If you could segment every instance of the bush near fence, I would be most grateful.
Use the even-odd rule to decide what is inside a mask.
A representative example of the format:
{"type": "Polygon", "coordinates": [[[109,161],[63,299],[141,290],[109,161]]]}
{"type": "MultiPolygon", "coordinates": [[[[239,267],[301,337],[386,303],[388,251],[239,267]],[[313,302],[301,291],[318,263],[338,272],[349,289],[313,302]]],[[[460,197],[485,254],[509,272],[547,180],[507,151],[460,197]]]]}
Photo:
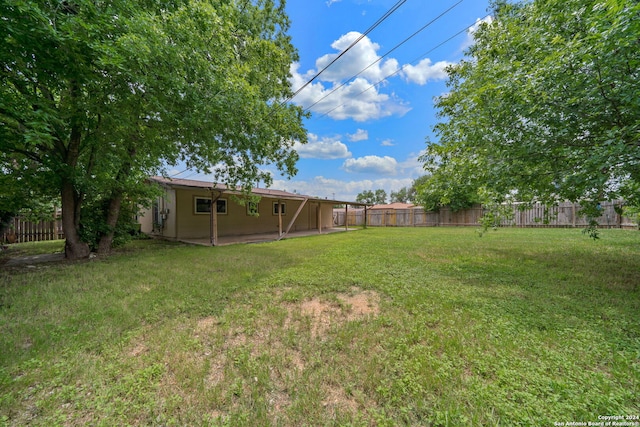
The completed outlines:
{"type": "MultiPolygon", "coordinates": [[[[448,207],[441,208],[438,212],[426,211],[422,208],[418,207],[407,209],[367,209],[367,226],[396,226],[400,227],[413,226],[478,226],[485,209],[480,205],[476,205],[471,208],[454,212],[448,207]]],[[[520,210],[517,206],[513,206],[513,219],[503,221],[502,226],[531,227],[576,227],[583,228],[588,225],[590,219],[580,214],[580,205],[566,202],[546,209],[544,205],[537,204],[526,210],[520,210]]],[[[595,219],[602,228],[621,228],[634,229],[639,227],[630,218],[619,215],[614,207],[622,205],[620,201],[601,203],[601,216],[595,219]]],[[[364,226],[364,209],[347,210],[347,226],[364,226]]],[[[335,209],[334,214],[334,226],[345,226],[345,209],[335,209]]]]}
{"type": "Polygon", "coordinates": [[[62,227],[62,222],[60,219],[35,222],[27,220],[23,218],[17,217],[11,221],[9,225],[2,234],[1,238],[1,242],[8,243],[18,243],[64,239],[64,235],[62,227]]]}

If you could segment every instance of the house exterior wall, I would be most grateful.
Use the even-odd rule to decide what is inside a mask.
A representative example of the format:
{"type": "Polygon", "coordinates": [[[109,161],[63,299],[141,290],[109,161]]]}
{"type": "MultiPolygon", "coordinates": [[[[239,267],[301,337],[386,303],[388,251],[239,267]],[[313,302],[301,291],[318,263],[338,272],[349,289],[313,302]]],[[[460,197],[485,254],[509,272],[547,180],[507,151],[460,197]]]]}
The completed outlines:
{"type": "Polygon", "coordinates": [[[159,231],[160,235],[171,238],[177,238],[177,223],[178,207],[176,190],[167,188],[165,197],[160,199],[159,204],[159,210],[166,212],[166,216],[162,221],[162,226],[159,231]]]}
{"type": "Polygon", "coordinates": [[[209,237],[210,224],[210,218],[209,214],[195,214],[195,197],[211,198],[211,193],[205,189],[195,189],[191,190],[175,189],[176,206],[174,219],[176,228],[175,235],[171,235],[170,237],[179,239],[184,238],[202,238],[209,237]]]}
{"type": "MultiPolygon", "coordinates": [[[[178,188],[170,191],[174,194],[173,202],[168,204],[170,211],[162,233],[163,236],[176,239],[205,238],[210,237],[210,215],[195,213],[195,197],[210,198],[212,193],[205,189],[188,189],[178,188]]],[[[228,194],[223,194],[220,198],[226,200],[227,214],[217,214],[217,225],[218,237],[278,232],[279,228],[278,215],[274,213],[274,203],[277,203],[277,199],[263,197],[258,204],[258,216],[249,215],[247,207],[239,204],[228,194]]],[[[323,229],[333,227],[332,207],[331,203],[319,203],[315,201],[308,201],[303,208],[289,231],[303,231],[317,229],[319,219],[323,229]]],[[[285,211],[282,217],[282,230],[285,231],[303,201],[299,200],[283,200],[279,202],[285,205],[285,211]]]]}
{"type": "Polygon", "coordinates": [[[332,228],[334,227],[333,212],[333,204],[329,203],[318,203],[320,211],[321,209],[320,216],[322,229],[332,228]]]}
{"type": "MultiPolygon", "coordinates": [[[[165,215],[161,228],[156,222],[153,209],[144,209],[139,216],[142,231],[148,234],[154,234],[172,239],[202,239],[210,237],[210,213],[196,213],[195,204],[195,198],[211,199],[211,192],[204,188],[177,188],[165,187],[165,196],[159,199],[157,203],[158,216],[164,211],[165,215]]],[[[278,215],[274,213],[274,204],[278,203],[278,199],[263,197],[258,204],[258,216],[250,215],[246,206],[239,205],[230,194],[224,194],[219,198],[226,201],[227,212],[217,214],[217,234],[220,238],[224,236],[245,235],[267,233],[277,233],[279,229],[279,222],[278,215]]],[[[322,230],[333,227],[333,205],[329,202],[325,203],[315,199],[306,202],[290,229],[291,232],[300,231],[317,230],[320,223],[322,230]]],[[[280,203],[286,205],[282,219],[282,232],[286,231],[303,200],[280,199],[280,203]]]]}
{"type": "Polygon", "coordinates": [[[147,208],[142,208],[138,214],[137,219],[141,226],[141,232],[148,234],[154,234],[171,238],[176,238],[176,223],[175,219],[176,213],[176,197],[175,190],[170,188],[165,188],[165,196],[157,199],[155,203],[155,207],[147,208]],[[159,210],[156,218],[154,214],[155,209],[159,210]]]}

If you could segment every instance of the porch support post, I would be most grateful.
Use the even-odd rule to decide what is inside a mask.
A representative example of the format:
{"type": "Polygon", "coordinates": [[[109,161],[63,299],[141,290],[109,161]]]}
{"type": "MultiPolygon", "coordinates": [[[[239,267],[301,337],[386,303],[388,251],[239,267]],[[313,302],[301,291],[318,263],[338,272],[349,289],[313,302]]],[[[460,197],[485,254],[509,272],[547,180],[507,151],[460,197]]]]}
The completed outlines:
{"type": "Polygon", "coordinates": [[[367,226],[367,205],[365,205],[364,208],[364,227],[366,230],[367,226]]]}
{"type": "Polygon", "coordinates": [[[322,204],[320,201],[318,204],[318,229],[319,235],[322,231],[322,204]]]}
{"type": "Polygon", "coordinates": [[[308,200],[308,198],[305,198],[300,205],[289,223],[284,233],[280,233],[280,235],[278,239],[279,240],[286,236],[289,232],[308,200]]]}
{"type": "Polygon", "coordinates": [[[217,201],[220,197],[222,193],[220,191],[216,197],[214,197],[214,191],[215,190],[211,189],[211,194],[210,217],[210,242],[211,246],[217,246],[218,242],[217,217],[217,201]]]}
{"type": "Polygon", "coordinates": [[[348,204],[345,204],[345,231],[348,231],[348,204]]]}
{"type": "Polygon", "coordinates": [[[282,204],[280,199],[277,200],[278,220],[278,240],[279,240],[283,237],[282,224],[282,204]]]}

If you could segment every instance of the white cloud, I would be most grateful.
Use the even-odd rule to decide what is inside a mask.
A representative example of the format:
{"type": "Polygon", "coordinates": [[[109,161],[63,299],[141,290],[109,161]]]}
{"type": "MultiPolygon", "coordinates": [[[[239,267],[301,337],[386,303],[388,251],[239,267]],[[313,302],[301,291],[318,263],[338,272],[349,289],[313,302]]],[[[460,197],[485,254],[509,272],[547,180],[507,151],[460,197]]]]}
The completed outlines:
{"type": "MultiPolygon", "coordinates": [[[[380,47],[377,43],[372,42],[367,36],[364,36],[347,52],[336,62],[321,74],[323,80],[338,83],[363,71],[359,76],[364,78],[369,81],[375,83],[398,70],[398,61],[394,59],[381,60],[381,57],[377,53],[380,47]]],[[[342,36],[330,45],[339,53],[333,53],[324,55],[316,60],[316,66],[318,70],[322,69],[326,66],[358,39],[363,35],[358,32],[352,31],[342,36]]]]}
{"type": "MultiPolygon", "coordinates": [[[[396,115],[401,117],[411,109],[405,103],[394,96],[380,93],[377,87],[371,85],[366,79],[358,78],[349,84],[344,86],[331,95],[323,98],[331,92],[333,88],[325,88],[322,83],[313,83],[294,98],[294,102],[318,114],[327,115],[336,120],[352,119],[357,122],[361,122],[396,115]]],[[[300,87],[306,79],[296,71],[297,63],[292,68],[292,85],[294,90],[300,87]]]]}
{"type": "Polygon", "coordinates": [[[417,153],[410,153],[406,160],[399,163],[399,167],[403,175],[411,177],[414,179],[426,174],[423,163],[421,163],[418,159],[426,152],[426,148],[417,153]]]}
{"type": "Polygon", "coordinates": [[[361,129],[357,129],[357,131],[353,134],[347,134],[347,136],[351,142],[354,142],[366,140],[369,138],[368,133],[366,130],[361,129]]]}
{"type": "Polygon", "coordinates": [[[343,164],[342,168],[346,171],[352,173],[369,173],[383,175],[395,175],[397,171],[398,163],[395,158],[387,156],[382,157],[373,155],[356,158],[348,158],[343,164]]]}
{"type": "Polygon", "coordinates": [[[326,138],[319,140],[317,135],[309,133],[308,138],[308,143],[306,144],[295,143],[294,148],[298,153],[301,158],[331,159],[335,159],[351,157],[351,154],[345,144],[336,139],[326,138]]]}
{"type": "Polygon", "coordinates": [[[395,145],[392,139],[386,139],[382,141],[380,145],[382,146],[386,146],[390,147],[395,145]]]}
{"type": "Polygon", "coordinates": [[[317,176],[312,179],[307,181],[301,180],[294,180],[290,181],[282,180],[275,180],[271,187],[287,191],[291,191],[296,190],[297,193],[316,197],[334,199],[345,201],[355,201],[358,193],[369,190],[384,189],[388,195],[393,191],[412,185],[414,179],[410,178],[384,178],[371,180],[347,181],[323,177],[324,176],[317,176]]]}
{"type": "Polygon", "coordinates": [[[329,7],[333,4],[342,1],[340,0],[328,0],[327,2],[326,0],[327,7],[329,7]]]}
{"type": "Polygon", "coordinates": [[[471,46],[474,42],[474,35],[481,25],[485,23],[490,25],[493,21],[493,16],[488,16],[482,19],[477,18],[475,24],[468,29],[466,34],[467,36],[461,48],[463,50],[471,46]]]}
{"type": "MultiPolygon", "coordinates": [[[[381,57],[376,53],[380,46],[365,36],[342,57],[319,76],[314,83],[310,84],[293,99],[297,104],[317,114],[327,115],[336,120],[352,119],[361,122],[396,115],[401,117],[411,109],[393,94],[389,95],[381,92],[384,83],[377,84],[385,77],[392,74],[399,69],[397,60],[391,59],[375,62],[381,57]],[[365,70],[354,79],[343,85],[341,83],[363,70],[365,70]]],[[[309,70],[305,73],[299,72],[299,63],[293,63],[290,68],[292,89],[296,91],[317,74],[317,70],[309,70]]],[[[344,50],[361,35],[356,32],[351,32],[342,36],[332,44],[333,48],[340,52],[344,50]]],[[[339,53],[325,54],[316,60],[316,69],[321,70],[340,54],[339,53]]]]}
{"type": "Polygon", "coordinates": [[[404,102],[392,95],[380,93],[376,87],[372,87],[366,79],[358,78],[350,84],[339,91],[340,95],[327,98],[331,103],[343,102],[335,106],[329,114],[329,116],[337,120],[352,119],[358,122],[363,122],[374,119],[378,119],[394,115],[401,117],[411,109],[404,102]]]}
{"type": "Polygon", "coordinates": [[[434,64],[431,63],[433,62],[428,58],[421,60],[417,65],[406,65],[403,69],[402,73],[405,77],[407,81],[419,84],[420,85],[424,85],[429,81],[445,80],[447,76],[446,67],[453,64],[445,61],[440,61],[434,64]]]}

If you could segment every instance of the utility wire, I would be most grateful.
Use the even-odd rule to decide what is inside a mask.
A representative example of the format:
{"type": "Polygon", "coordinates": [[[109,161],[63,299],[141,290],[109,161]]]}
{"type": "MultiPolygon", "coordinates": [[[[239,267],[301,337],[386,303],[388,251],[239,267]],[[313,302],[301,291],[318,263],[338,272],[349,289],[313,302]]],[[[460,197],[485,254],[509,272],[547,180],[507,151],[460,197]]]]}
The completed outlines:
{"type": "Polygon", "coordinates": [[[317,104],[343,87],[348,83],[367,70],[379,62],[387,56],[424,30],[430,26],[464,1],[465,0],[460,0],[446,10],[409,36],[390,50],[363,69],[356,74],[347,79],[341,84],[309,106],[304,109],[304,111],[308,111],[317,104]]]}
{"type": "MultiPolygon", "coordinates": [[[[394,72],[384,77],[377,82],[371,85],[354,96],[356,98],[374,87],[375,87],[389,78],[392,77],[400,72],[409,65],[412,65],[422,59],[430,53],[436,49],[447,43],[459,35],[463,33],[468,30],[476,24],[475,22],[463,29],[423,54],[416,58],[408,64],[404,65],[394,72]]],[[[317,118],[321,118],[326,116],[337,109],[347,104],[346,102],[339,105],[317,117],[317,118]]],[[[487,15],[481,19],[483,20],[491,15],[487,15]]]]}
{"type": "Polygon", "coordinates": [[[400,0],[389,10],[371,26],[327,65],[323,69],[316,73],[313,77],[297,90],[288,98],[284,101],[283,101],[281,105],[288,102],[300,93],[304,89],[309,85],[317,78],[328,68],[332,65],[344,55],[369,33],[378,26],[392,14],[400,8],[407,0],[400,0]]]}
{"type": "Polygon", "coordinates": [[[174,177],[190,170],[190,169],[186,168],[188,169],[185,169],[181,171],[171,174],[170,177],[174,177]]]}

